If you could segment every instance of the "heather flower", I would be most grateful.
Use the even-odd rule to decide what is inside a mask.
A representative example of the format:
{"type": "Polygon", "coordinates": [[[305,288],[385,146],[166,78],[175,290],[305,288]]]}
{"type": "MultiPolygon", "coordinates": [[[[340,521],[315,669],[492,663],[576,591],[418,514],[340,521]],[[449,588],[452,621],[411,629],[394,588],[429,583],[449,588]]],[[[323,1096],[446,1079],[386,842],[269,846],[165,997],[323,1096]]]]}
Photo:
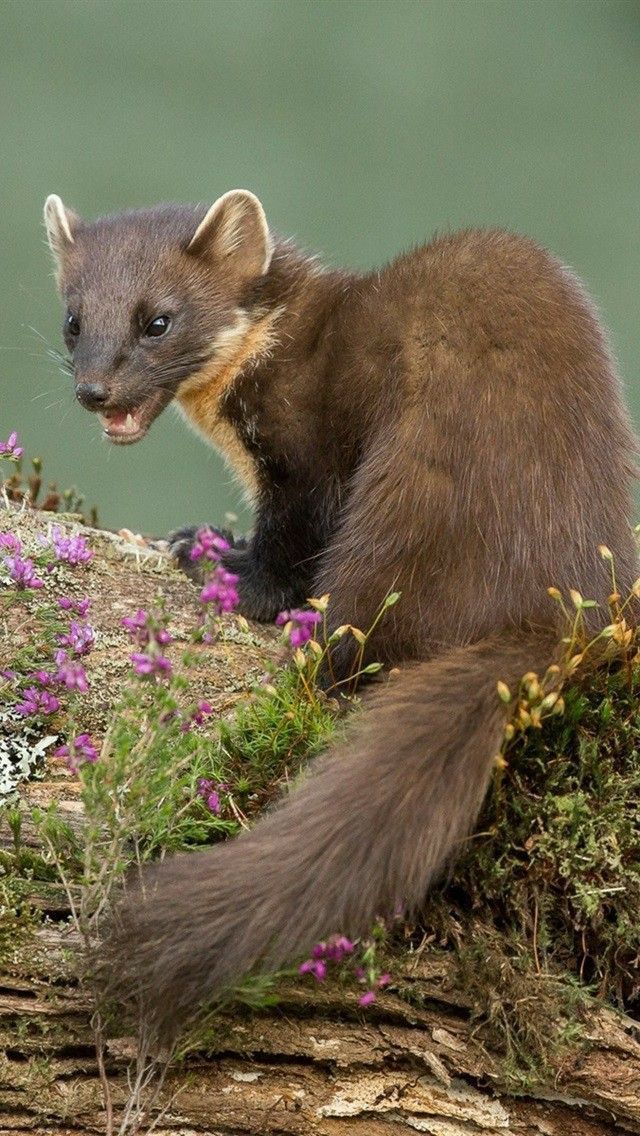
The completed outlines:
{"type": "Polygon", "coordinates": [[[23,454],[23,448],[18,444],[19,439],[16,431],[13,431],[5,442],[0,442],[0,455],[17,461],[23,454]]]}
{"type": "Polygon", "coordinates": [[[68,597],[58,597],[57,603],[64,611],[72,611],[84,618],[88,611],[92,601],[88,597],[81,600],[73,600],[68,597]]]}
{"type": "Polygon", "coordinates": [[[345,936],[338,936],[328,941],[326,945],[325,954],[327,958],[334,962],[339,963],[347,954],[351,954],[354,949],[354,943],[345,936]]]}
{"type": "Polygon", "coordinates": [[[145,609],[140,609],[133,615],[122,618],[121,623],[129,633],[132,639],[141,645],[146,645],[149,641],[149,614],[145,609]]]}
{"type": "Polygon", "coordinates": [[[80,656],[88,653],[93,647],[95,640],[94,630],[90,624],[86,623],[81,623],[76,620],[72,620],[67,634],[58,636],[58,642],[61,647],[69,647],[74,654],[80,656]]]}
{"type": "Polygon", "coordinates": [[[198,530],[195,542],[190,552],[190,559],[195,561],[204,557],[213,561],[219,561],[222,553],[230,548],[229,542],[223,537],[216,533],[207,526],[198,530]]]}
{"type": "Polygon", "coordinates": [[[85,537],[78,535],[70,537],[66,536],[60,526],[53,526],[51,538],[56,558],[61,561],[74,565],[87,562],[93,558],[93,552],[88,548],[85,537]]]}
{"type": "Polygon", "coordinates": [[[23,690],[23,701],[15,705],[15,709],[18,714],[25,716],[40,714],[47,715],[55,712],[59,709],[60,705],[59,699],[48,691],[39,689],[35,687],[30,687],[23,690]]]}
{"type": "Polygon", "coordinates": [[[82,733],[74,738],[70,744],[58,747],[52,756],[64,758],[68,767],[72,773],[76,773],[80,765],[85,762],[94,763],[98,760],[98,753],[97,749],[88,733],[82,733]]]}
{"type": "Polygon", "coordinates": [[[121,622],[136,645],[145,650],[133,652],[130,656],[136,674],[141,677],[171,675],[172,671],[171,661],[159,650],[172,642],[174,636],[144,609],[139,609],[133,615],[124,617],[121,622]]]}
{"type": "Polygon", "coordinates": [[[158,653],[148,654],[135,652],[129,655],[136,674],[142,677],[153,675],[170,675],[172,671],[172,665],[170,660],[164,656],[158,653]]]}
{"type": "Polygon", "coordinates": [[[206,715],[213,713],[213,708],[207,701],[202,701],[197,704],[196,709],[191,713],[183,724],[181,728],[183,732],[187,732],[193,725],[202,725],[206,715]]]}
{"type": "Polygon", "coordinates": [[[326,978],[327,970],[326,963],[321,959],[308,959],[300,965],[298,969],[300,974],[313,974],[317,981],[321,982],[326,978]]]}
{"type": "Polygon", "coordinates": [[[12,533],[6,532],[0,532],[0,548],[3,548],[15,554],[20,555],[22,548],[20,539],[12,533]]]}
{"type": "Polygon", "coordinates": [[[197,793],[205,802],[208,809],[216,815],[220,815],[221,807],[219,794],[214,787],[214,783],[208,779],[201,778],[198,782],[197,793]]]}
{"type": "Polygon", "coordinates": [[[48,686],[52,684],[54,680],[54,675],[50,672],[42,670],[38,670],[29,676],[31,679],[37,682],[42,686],[48,686]]]}
{"type": "Polygon", "coordinates": [[[315,945],[312,950],[312,958],[319,959],[324,959],[337,963],[341,962],[345,955],[352,953],[354,949],[354,943],[345,936],[334,936],[326,942],[320,942],[315,945]]]}
{"type": "Polygon", "coordinates": [[[36,589],[43,587],[43,581],[36,576],[32,559],[23,559],[19,555],[3,557],[3,562],[8,571],[11,581],[16,584],[19,589],[25,589],[29,588],[36,589]]]}
{"type": "Polygon", "coordinates": [[[239,596],[236,586],[239,580],[238,576],[227,571],[220,564],[214,571],[211,577],[202,590],[200,596],[201,603],[213,605],[217,615],[233,611],[239,603],[239,596]]]}
{"type": "Polygon", "coordinates": [[[301,647],[311,639],[316,625],[322,620],[321,612],[293,609],[289,611],[283,611],[276,618],[276,625],[284,627],[292,647],[297,648],[301,647]]]}
{"type": "Polygon", "coordinates": [[[87,691],[89,686],[85,668],[81,663],[70,660],[65,650],[58,650],[55,654],[55,661],[57,666],[57,670],[54,676],[54,680],[63,685],[69,690],[77,690],[83,693],[87,691]]]}
{"type": "Polygon", "coordinates": [[[376,1001],[376,993],[372,990],[368,990],[362,995],[358,999],[358,1004],[363,1007],[369,1006],[376,1001]]]}

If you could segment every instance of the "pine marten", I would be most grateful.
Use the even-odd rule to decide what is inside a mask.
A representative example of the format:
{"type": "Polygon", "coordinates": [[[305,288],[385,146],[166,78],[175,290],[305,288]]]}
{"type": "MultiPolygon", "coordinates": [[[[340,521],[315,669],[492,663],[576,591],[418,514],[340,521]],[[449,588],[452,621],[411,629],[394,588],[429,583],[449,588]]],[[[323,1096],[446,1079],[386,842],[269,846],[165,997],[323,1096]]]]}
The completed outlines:
{"type": "MultiPolygon", "coordinates": [[[[603,542],[613,551],[620,591],[638,575],[630,493],[637,450],[607,342],[593,305],[575,276],[530,239],[499,230],[448,233],[368,274],[325,269],[270,232],[262,206],[250,191],[227,192],[209,208],[167,205],[84,221],[53,195],[46,200],[45,219],[66,310],[63,327],[80,403],[100,416],[106,437],[118,444],[138,442],[170,401],[233,464],[256,508],[253,534],[224,553],[225,567],[239,575],[240,609],[261,621],[310,597],[330,593],[330,628],[347,623],[367,629],[389,589],[403,593],[368,643],[368,658],[401,668],[396,680],[380,685],[343,742],[316,763],[302,783],[248,833],[202,854],[177,856],[148,871],[150,899],[134,888],[122,902],[111,948],[121,980],[142,990],[150,1023],[160,1037],[172,1034],[197,1005],[253,968],[271,969],[302,956],[322,936],[366,933],[376,916],[415,910],[477,819],[508,713],[495,692],[498,679],[510,684],[552,662],[561,628],[548,585],[577,590],[600,603],[588,617],[608,621],[609,568],[597,550],[603,542]]],[[[346,635],[332,661],[338,679],[349,675],[353,659],[346,635]]],[[[173,542],[185,562],[196,533],[185,528],[173,542]]]]}

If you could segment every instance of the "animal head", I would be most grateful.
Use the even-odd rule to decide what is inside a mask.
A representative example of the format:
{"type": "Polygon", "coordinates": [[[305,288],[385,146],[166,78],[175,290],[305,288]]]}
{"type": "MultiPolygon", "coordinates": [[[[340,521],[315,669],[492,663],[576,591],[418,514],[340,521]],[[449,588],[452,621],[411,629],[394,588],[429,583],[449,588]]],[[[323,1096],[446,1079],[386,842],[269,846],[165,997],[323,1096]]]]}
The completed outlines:
{"type": "Polygon", "coordinates": [[[268,271],[274,247],[261,203],[249,190],[230,190],[208,208],[169,205],[125,212],[85,222],[55,194],[46,199],[44,215],[48,238],[56,266],[56,279],[64,304],[63,335],[71,360],[77,400],[87,409],[98,414],[106,436],[117,444],[130,444],[142,439],[155,419],[185,383],[228,363],[231,355],[240,348],[252,320],[248,311],[258,283],[268,271]]]}

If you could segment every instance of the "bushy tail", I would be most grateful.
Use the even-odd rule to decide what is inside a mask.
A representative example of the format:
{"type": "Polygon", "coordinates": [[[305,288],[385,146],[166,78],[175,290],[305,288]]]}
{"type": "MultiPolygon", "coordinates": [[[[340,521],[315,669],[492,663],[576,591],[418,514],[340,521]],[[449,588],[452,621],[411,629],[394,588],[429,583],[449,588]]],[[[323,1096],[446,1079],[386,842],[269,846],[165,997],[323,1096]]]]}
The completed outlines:
{"type": "Polygon", "coordinates": [[[139,891],[129,891],[119,910],[111,940],[105,944],[119,986],[140,991],[149,1021],[159,1036],[168,1037],[201,1002],[238,979],[255,965],[267,970],[302,957],[318,939],[340,932],[352,937],[368,932],[376,916],[419,907],[431,885],[477,820],[505,723],[505,709],[495,693],[498,679],[514,684],[527,669],[542,670],[551,660],[551,642],[507,635],[459,649],[403,672],[383,689],[346,741],[319,761],[298,789],[246,835],[207,852],[181,855],[152,869],[145,880],[145,899],[139,891]]]}

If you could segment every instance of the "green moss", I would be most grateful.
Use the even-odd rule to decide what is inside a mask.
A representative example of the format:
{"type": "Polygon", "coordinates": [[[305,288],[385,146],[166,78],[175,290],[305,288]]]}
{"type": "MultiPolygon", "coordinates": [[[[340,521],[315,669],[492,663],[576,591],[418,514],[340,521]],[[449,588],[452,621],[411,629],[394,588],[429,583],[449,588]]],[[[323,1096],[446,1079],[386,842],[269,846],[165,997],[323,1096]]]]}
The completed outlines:
{"type": "Polygon", "coordinates": [[[24,896],[20,879],[12,874],[0,878],[0,968],[9,966],[16,961],[22,944],[29,938],[40,924],[41,919],[38,913],[34,911],[24,896]]]}
{"type": "Polygon", "coordinates": [[[424,912],[423,926],[454,951],[460,982],[493,1042],[502,1048],[510,1075],[543,1074],[561,1049],[579,1033],[580,1011],[601,1000],[637,1015],[640,980],[640,717],[637,700],[638,670],[599,668],[565,691],[566,714],[544,720],[541,728],[517,737],[506,750],[506,766],[497,776],[474,837],[467,842],[446,887],[430,896],[424,912]]]}

